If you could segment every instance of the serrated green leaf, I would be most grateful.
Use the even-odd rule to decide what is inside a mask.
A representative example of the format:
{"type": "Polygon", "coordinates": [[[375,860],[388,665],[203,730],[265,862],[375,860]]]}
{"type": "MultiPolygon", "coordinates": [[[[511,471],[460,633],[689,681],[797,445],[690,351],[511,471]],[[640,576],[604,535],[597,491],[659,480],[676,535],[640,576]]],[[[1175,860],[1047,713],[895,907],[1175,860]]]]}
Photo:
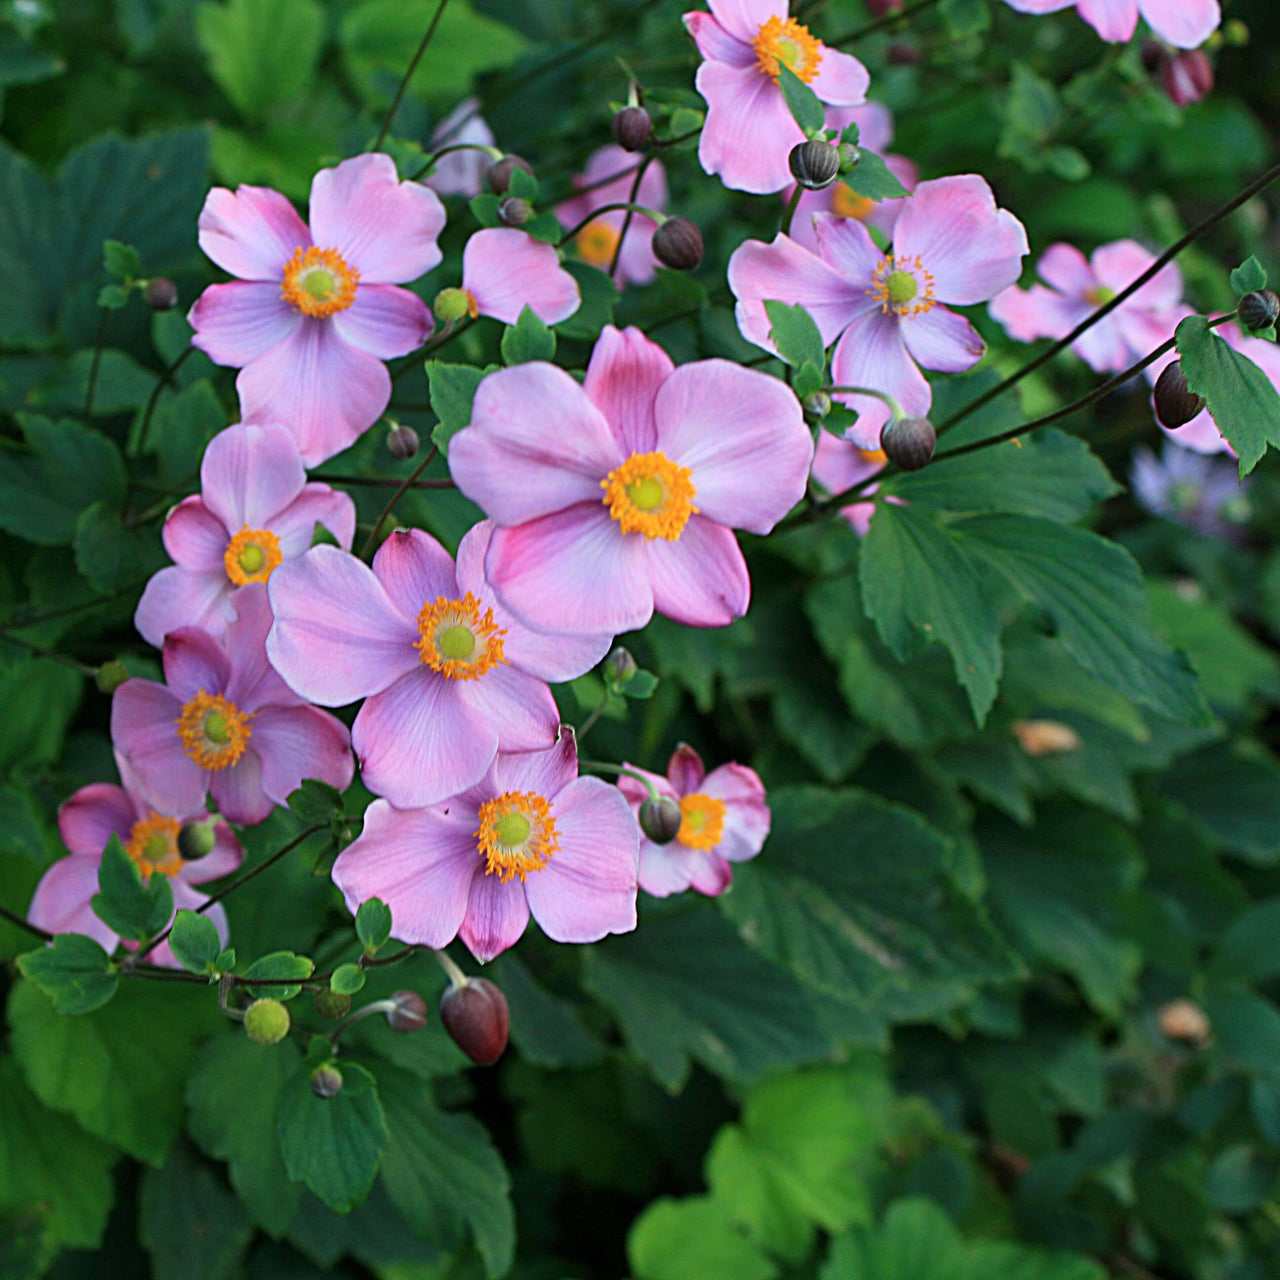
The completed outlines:
{"type": "Polygon", "coordinates": [[[1252,255],[1230,273],[1230,285],[1234,293],[1240,296],[1265,288],[1267,284],[1267,273],[1257,258],[1252,255]]]}
{"type": "Polygon", "coordinates": [[[283,1001],[295,998],[301,989],[301,981],[309,977],[314,971],[314,962],[308,957],[282,950],[267,955],[253,962],[245,971],[243,976],[246,981],[248,994],[256,999],[269,998],[283,1001]],[[254,980],[268,980],[270,985],[254,986],[254,980]],[[298,979],[297,983],[283,982],[282,979],[298,979]]]}
{"type": "Polygon", "coordinates": [[[443,453],[447,453],[447,444],[452,435],[467,426],[471,420],[473,400],[477,389],[486,372],[473,366],[445,364],[437,361],[428,361],[425,366],[430,388],[431,408],[440,421],[432,433],[432,440],[443,453]]]}
{"type": "Polygon", "coordinates": [[[744,1280],[772,1280],[780,1274],[778,1267],[761,1249],[735,1228],[725,1212],[713,1198],[702,1196],[679,1200],[663,1197],[651,1203],[633,1225],[627,1239],[628,1262],[636,1280],[744,1280]]]}
{"type": "Polygon", "coordinates": [[[823,128],[825,121],[824,108],[813,89],[796,75],[791,68],[779,59],[778,66],[777,82],[790,113],[803,132],[808,136],[823,128]]]}
{"type": "Polygon", "coordinates": [[[317,779],[309,778],[303,780],[299,788],[290,793],[286,800],[289,810],[304,824],[308,826],[326,823],[335,818],[341,819],[344,815],[343,797],[337,789],[317,779]]]}
{"type": "Polygon", "coordinates": [[[215,924],[208,916],[184,909],[176,912],[167,945],[186,970],[202,975],[212,973],[222,952],[222,946],[215,924]]]}
{"type": "Polygon", "coordinates": [[[511,1040],[519,1050],[522,1058],[542,1067],[582,1067],[598,1061],[605,1056],[605,1045],[585,1027],[577,1005],[548,991],[512,952],[491,963],[493,981],[502,989],[509,1006],[511,1040]]]}
{"type": "Polygon", "coordinates": [[[126,527],[120,512],[101,500],[84,510],[77,519],[73,547],[77,569],[96,590],[105,595],[115,592],[133,583],[144,581],[152,573],[164,565],[165,557],[157,525],[126,527]]]}
{"type": "Polygon", "coordinates": [[[101,287],[97,297],[97,305],[108,310],[118,310],[127,305],[130,295],[129,290],[115,283],[101,287]]]}
{"type": "Polygon", "coordinates": [[[115,994],[119,979],[104,948],[94,940],[82,935],[70,933],[57,936],[52,943],[18,957],[17,964],[21,973],[37,985],[53,1001],[56,1012],[67,1015],[85,1014],[106,1004],[115,994]]]}
{"type": "Polygon", "coordinates": [[[525,304],[515,325],[505,327],[501,341],[501,352],[504,363],[509,366],[530,361],[549,361],[554,357],[556,346],[556,336],[533,311],[525,304]]]}
{"type": "Polygon", "coordinates": [[[659,680],[653,673],[642,669],[637,669],[629,679],[618,687],[618,692],[631,699],[645,700],[652,697],[658,686],[659,680]]]}
{"type": "Polygon", "coordinates": [[[99,893],[95,894],[91,903],[94,913],[116,933],[124,938],[142,941],[153,937],[163,929],[173,915],[173,894],[168,875],[155,870],[145,884],[139,867],[125,851],[118,835],[113,834],[103,852],[98,875],[99,893]]]}
{"type": "Polygon", "coordinates": [[[373,955],[389,940],[392,926],[392,910],[378,898],[372,898],[360,904],[355,917],[355,926],[357,934],[366,955],[373,955]]]}
{"type": "Polygon", "coordinates": [[[801,304],[789,305],[779,301],[765,301],[764,306],[771,326],[769,336],[784,361],[793,368],[799,369],[807,363],[821,370],[825,365],[825,349],[817,325],[801,304]]]}

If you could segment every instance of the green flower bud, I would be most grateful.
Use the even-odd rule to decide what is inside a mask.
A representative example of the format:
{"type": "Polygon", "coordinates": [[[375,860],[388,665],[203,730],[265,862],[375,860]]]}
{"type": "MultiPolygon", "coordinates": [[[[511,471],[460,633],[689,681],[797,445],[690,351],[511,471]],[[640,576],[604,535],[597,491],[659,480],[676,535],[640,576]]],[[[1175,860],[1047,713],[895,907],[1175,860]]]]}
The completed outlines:
{"type": "Polygon", "coordinates": [[[99,691],[109,696],[122,684],[130,678],[130,674],[122,662],[114,659],[101,665],[98,669],[95,676],[95,682],[99,691]]]}
{"type": "Polygon", "coordinates": [[[936,444],[935,428],[927,418],[917,417],[904,417],[889,422],[882,428],[880,440],[881,447],[891,463],[905,470],[917,470],[925,466],[932,458],[936,444]]]}
{"type": "Polygon", "coordinates": [[[282,1002],[272,999],[259,999],[250,1004],[245,1011],[244,1020],[245,1031],[253,1041],[263,1044],[276,1044],[288,1035],[291,1023],[289,1012],[282,1002]]]}
{"type": "Polygon", "coordinates": [[[336,992],[329,988],[325,988],[315,993],[313,1000],[313,1007],[318,1016],[332,1020],[338,1019],[346,1015],[351,1005],[351,995],[336,992]]]}
{"type": "Polygon", "coordinates": [[[187,823],[180,829],[177,840],[179,854],[185,861],[196,861],[206,856],[215,848],[216,841],[215,822],[211,820],[187,823]]]}
{"type": "Polygon", "coordinates": [[[660,796],[656,799],[649,798],[641,803],[638,814],[639,825],[647,838],[658,845],[668,844],[676,838],[682,823],[682,813],[679,805],[669,797],[660,796]]]}
{"type": "Polygon", "coordinates": [[[433,303],[433,309],[437,317],[443,322],[459,321],[468,314],[470,307],[470,300],[466,291],[456,287],[448,287],[438,292],[433,303]]]}
{"type": "Polygon", "coordinates": [[[310,1075],[310,1086],[313,1094],[322,1099],[331,1099],[339,1093],[343,1086],[343,1077],[337,1067],[330,1063],[319,1067],[310,1075]]]}

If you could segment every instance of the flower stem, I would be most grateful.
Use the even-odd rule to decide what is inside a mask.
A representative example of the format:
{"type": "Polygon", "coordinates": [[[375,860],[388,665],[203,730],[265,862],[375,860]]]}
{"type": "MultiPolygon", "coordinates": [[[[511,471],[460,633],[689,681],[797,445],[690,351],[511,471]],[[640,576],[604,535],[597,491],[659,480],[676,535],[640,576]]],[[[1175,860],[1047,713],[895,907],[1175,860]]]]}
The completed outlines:
{"type": "Polygon", "coordinates": [[[466,985],[468,981],[467,975],[444,950],[433,950],[433,955],[450,980],[451,987],[455,989],[466,985]]]}
{"type": "Polygon", "coordinates": [[[162,391],[177,370],[196,349],[189,344],[158,376],[145,408],[131,456],[140,456],[144,451],[150,422],[162,391]]]}
{"type": "Polygon", "coordinates": [[[831,395],[840,394],[853,394],[874,397],[885,403],[890,409],[895,420],[906,416],[900,403],[890,395],[882,391],[867,387],[847,385],[839,385],[821,388],[831,395]]]}
{"type": "Polygon", "coordinates": [[[488,155],[496,162],[502,158],[502,154],[497,148],[485,144],[471,143],[459,143],[446,146],[430,154],[425,164],[411,176],[410,181],[418,181],[432,169],[439,159],[448,154],[469,150],[481,151],[488,155]]]}
{"type": "Polygon", "coordinates": [[[629,767],[601,761],[579,760],[580,767],[630,777],[644,785],[648,793],[649,798],[656,801],[660,798],[658,793],[652,782],[641,773],[629,767]]]}
{"type": "MultiPolygon", "coordinates": [[[[366,477],[318,473],[312,478],[324,483],[386,488],[402,486],[405,482],[393,477],[366,477]]],[[[450,478],[429,478],[413,481],[406,487],[418,490],[441,490],[457,488],[455,482],[450,478]]]]}
{"type": "Polygon", "coordinates": [[[793,218],[804,188],[797,182],[784,210],[779,227],[779,234],[788,235],[790,230],[793,218]]]}
{"type": "Polygon", "coordinates": [[[361,550],[361,559],[368,559],[376,544],[378,536],[385,521],[392,513],[395,507],[404,494],[418,478],[435,457],[438,451],[433,445],[423,460],[407,479],[401,482],[381,512],[361,550]]]}
{"type": "Polygon", "coordinates": [[[0,905],[0,917],[46,942],[53,940],[54,935],[31,923],[19,915],[0,905]]]}
{"type": "Polygon", "coordinates": [[[613,252],[607,274],[612,280],[617,270],[621,252],[632,223],[636,207],[634,203],[638,198],[639,190],[646,171],[653,158],[652,152],[648,152],[637,167],[628,198],[628,208],[620,231],[619,238],[613,252]]]}
{"type": "Polygon", "coordinates": [[[387,112],[372,150],[376,152],[380,151],[405,93],[410,80],[433,37],[449,0],[440,0],[422,40],[402,78],[387,112]]]}
{"type": "Polygon", "coordinates": [[[645,206],[629,201],[606,204],[593,210],[575,226],[563,234],[556,246],[561,249],[598,217],[604,213],[626,210],[629,215],[636,212],[643,214],[659,224],[666,222],[666,215],[645,206]]]}

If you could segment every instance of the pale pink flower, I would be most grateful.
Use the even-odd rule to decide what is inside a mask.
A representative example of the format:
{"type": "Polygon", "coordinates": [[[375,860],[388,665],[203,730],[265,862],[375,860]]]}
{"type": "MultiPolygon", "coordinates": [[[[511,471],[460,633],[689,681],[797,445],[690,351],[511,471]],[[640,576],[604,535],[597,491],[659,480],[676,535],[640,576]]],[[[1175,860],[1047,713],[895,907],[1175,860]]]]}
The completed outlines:
{"type": "MultiPolygon", "coordinates": [[[[735,315],[744,338],[772,351],[766,300],[803,305],[817,325],[825,345],[837,341],[831,363],[832,383],[873,388],[894,398],[908,415],[927,416],[932,390],[919,367],[950,373],[966,371],[982,358],[986,344],[968,320],[942,304],[968,305],[988,300],[1017,280],[1028,247],[1024,227],[1011,213],[997,207],[989,185],[978,175],[963,175],[922,182],[898,215],[891,252],[881,252],[859,221],[823,214],[813,216],[819,251],[813,253],[781,234],[770,244],[747,240],[730,258],[727,281],[738,300],[735,315]]],[[[883,401],[869,396],[841,395],[836,397],[860,414],[847,436],[862,448],[878,449],[880,431],[891,411],[883,401]]]]}
{"type": "Polygon", "coordinates": [[[337,859],[331,872],[351,911],[376,896],[391,908],[394,937],[406,943],[442,949],[458,935],[480,962],[492,959],[521,939],[531,914],[548,937],[557,942],[586,943],[636,928],[638,831],[620,792],[596,777],[578,777],[573,730],[566,725],[557,743],[537,752],[499,753],[480,781],[432,808],[398,809],[379,799],[367,808],[362,833],[337,859]]]}
{"type": "Polygon", "coordinates": [[[636,329],[605,327],[594,349],[582,386],[561,368],[535,361],[489,374],[476,391],[471,424],[449,441],[449,464],[457,485],[497,524],[486,561],[489,580],[503,605],[533,628],[591,634],[615,633],[642,627],[656,610],[690,626],[721,626],[746,613],[751,585],[733,528],[765,535],[803,495],[813,448],[797,399],[779,379],[717,359],[675,366],[665,352],[636,329]]]}
{"type": "MultiPolygon", "coordinates": [[[[452,151],[438,160],[432,173],[423,182],[441,195],[461,195],[471,198],[482,192],[485,172],[495,162],[490,155],[475,149],[452,151]]],[[[496,138],[479,112],[479,99],[467,97],[436,125],[431,134],[428,150],[434,152],[454,145],[493,146],[496,138]]]]}
{"type": "Polygon", "coordinates": [[[285,424],[297,437],[304,462],[311,467],[346,448],[382,414],[390,399],[391,381],[383,361],[416,349],[432,331],[430,312],[419,297],[394,285],[415,280],[442,260],[437,240],[446,218],[437,194],[418,183],[399,181],[393,161],[384,154],[364,154],[317,173],[312,183],[309,228],[282,194],[262,187],[215,188],[209,193],[199,219],[199,245],[216,264],[238,279],[208,287],[190,310],[194,344],[216,363],[242,369],[236,382],[243,420],[285,424]]]}
{"type": "MultiPolygon", "coordinates": [[[[555,213],[566,230],[580,224],[595,210],[609,204],[630,202],[636,167],[642,158],[615,145],[605,145],[590,155],[583,173],[574,176],[573,186],[594,188],[558,206],[555,213]],[[612,174],[620,174],[614,181],[593,187],[612,174]]],[[[645,285],[655,279],[656,263],[651,247],[656,224],[650,217],[635,213],[620,251],[614,278],[620,287],[626,284],[645,285]]],[[[579,258],[607,273],[617,250],[626,213],[615,209],[591,220],[572,242],[579,258]]],[[[667,201],[667,183],[662,162],[653,160],[646,170],[633,202],[662,213],[667,201]]]]}
{"type": "Polygon", "coordinates": [[[570,636],[532,632],[504,609],[486,578],[484,564],[493,526],[483,521],[463,536],[456,563],[437,541],[421,530],[397,530],[380,546],[371,570],[355,557],[324,545],[277,571],[269,588],[275,619],[267,647],[272,663],[294,690],[321,705],[340,706],[365,698],[352,729],[364,784],[402,809],[434,804],[477,784],[499,750],[513,752],[548,748],[556,739],[560,716],[546,680],[565,681],[585,673],[606,654],[612,635],[570,636]]]}
{"type": "MultiPolygon", "coordinates": [[[[824,430],[819,432],[811,476],[833,497],[862,482],[883,468],[888,460],[883,451],[863,449],[824,430]]],[[[850,525],[859,538],[866,536],[876,504],[869,500],[860,500],[841,507],[840,514],[850,525]]],[[[871,499],[879,487],[873,484],[862,491],[866,499],[871,499]]]]}
{"type": "Polygon", "coordinates": [[[1219,0],[1006,0],[1012,7],[1021,12],[1031,14],[1046,14],[1074,6],[1085,21],[1094,28],[1102,39],[1112,42],[1127,42],[1134,34],[1140,15],[1154,33],[1170,43],[1183,48],[1195,48],[1205,41],[1221,23],[1219,0]]]}
{"type": "Polygon", "coordinates": [[[776,79],[779,62],[786,65],[809,86],[824,104],[843,107],[863,104],[870,79],[865,67],[855,58],[823,44],[789,14],[783,0],[708,0],[711,12],[686,12],[682,19],[704,60],[696,75],[696,86],[709,108],[699,142],[699,159],[705,172],[716,175],[730,188],[761,194],[778,192],[792,183],[788,160],[790,150],[806,138],[790,113],[776,79]]]}
{"type": "Polygon", "coordinates": [[[559,254],[555,246],[535,240],[524,231],[513,228],[487,228],[474,233],[468,240],[464,250],[462,288],[467,298],[468,312],[472,317],[489,316],[509,325],[515,324],[526,304],[547,326],[559,323],[575,313],[582,302],[579,286],[574,276],[561,266],[559,254]]]}
{"type": "MultiPolygon", "coordinates": [[[[1132,240],[1122,240],[1099,247],[1090,258],[1066,242],[1049,246],[1035,268],[1047,285],[1035,284],[1027,290],[1014,286],[995,296],[988,310],[1015,340],[1028,342],[1043,338],[1061,339],[1074,330],[1086,317],[1119,293],[1154,264],[1154,255],[1132,240]]],[[[1170,336],[1181,314],[1182,278],[1177,265],[1171,262],[1114,310],[1079,337],[1070,348],[1097,372],[1118,372],[1136,362],[1170,336]]]]}
{"type": "Polygon", "coordinates": [[[318,523],[328,529],[343,547],[350,548],[355,528],[355,508],[350,498],[323,483],[308,481],[293,433],[281,426],[241,424],[224,429],[207,446],[201,465],[201,494],[189,496],[169,512],[162,532],[165,546],[175,565],[158,571],[147,584],[135,614],[135,625],[148,642],[160,648],[167,633],[185,626],[198,627],[219,640],[234,617],[233,592],[251,582],[266,582],[279,564],[302,554],[310,547],[318,523]]]}
{"type": "MultiPolygon", "coordinates": [[[[722,765],[708,774],[697,751],[682,743],[671,756],[666,777],[628,766],[648,779],[659,795],[676,801],[683,817],[676,839],[662,846],[640,835],[639,886],[652,896],[663,897],[690,889],[715,897],[731,887],[733,863],[753,859],[760,851],[769,832],[771,816],[760,777],[750,768],[734,763],[722,765]]],[[[649,791],[639,780],[623,775],[617,784],[636,814],[649,791]]]]}
{"type": "MultiPolygon", "coordinates": [[[[110,954],[121,940],[92,910],[91,900],[98,891],[98,875],[103,851],[113,835],[118,837],[146,881],[156,870],[170,878],[175,910],[197,910],[208,898],[193,887],[226,876],[241,866],[242,849],[226,822],[216,821],[213,826],[214,846],[202,859],[185,860],[178,851],[178,832],[187,824],[208,822],[211,816],[202,810],[180,818],[157,812],[140,796],[125,763],[117,758],[124,786],[96,783],[80,788],[59,808],[58,829],[70,855],[50,865],[38,884],[28,910],[28,921],[52,934],[77,933],[94,939],[110,954]]],[[[217,903],[203,913],[215,924],[224,947],[229,934],[225,909],[217,903]]],[[[148,954],[148,961],[170,967],[181,967],[165,942],[148,954]]]]}
{"type": "Polygon", "coordinates": [[[181,628],[166,635],[163,651],[164,684],[139,678],[129,679],[114,692],[111,717],[112,741],[144,800],[162,813],[190,813],[202,808],[207,793],[230,822],[244,825],[261,822],[309,777],[345,791],[354,775],[348,733],[342,722],[295,696],[268,663],[265,644],[272,619],[265,586],[254,582],[240,589],[233,599],[238,617],[226,627],[225,647],[199,628],[181,628]]]}

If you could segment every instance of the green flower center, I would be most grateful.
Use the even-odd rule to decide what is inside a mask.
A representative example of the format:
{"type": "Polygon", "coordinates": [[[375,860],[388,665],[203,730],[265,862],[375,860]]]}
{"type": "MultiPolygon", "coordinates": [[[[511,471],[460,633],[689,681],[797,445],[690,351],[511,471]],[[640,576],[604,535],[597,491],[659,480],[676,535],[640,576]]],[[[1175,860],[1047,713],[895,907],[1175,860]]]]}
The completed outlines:
{"type": "Polygon", "coordinates": [[[660,480],[655,477],[645,477],[627,486],[626,491],[628,496],[633,504],[642,511],[652,511],[660,505],[664,496],[664,490],[660,480]]]}
{"type": "Polygon", "coordinates": [[[495,825],[495,832],[499,844],[508,847],[517,847],[523,845],[529,838],[532,829],[528,818],[518,812],[507,812],[498,816],[495,825]]]}
{"type": "Polygon", "coordinates": [[[469,658],[474,651],[476,642],[474,633],[466,626],[459,624],[455,624],[445,627],[436,639],[441,656],[447,660],[463,660],[469,658]]]}
{"type": "Polygon", "coordinates": [[[1114,299],[1116,295],[1116,291],[1106,286],[1099,285],[1089,289],[1085,293],[1085,300],[1095,306],[1105,305],[1114,299]]]}
{"type": "Polygon", "coordinates": [[[304,292],[317,302],[326,302],[331,300],[337,292],[338,283],[333,274],[326,269],[317,266],[303,274],[299,282],[304,292]]]}
{"type": "Polygon", "coordinates": [[[890,303],[896,306],[911,302],[918,294],[918,285],[913,273],[901,270],[894,270],[887,276],[886,285],[887,292],[890,303]]]}
{"type": "Polygon", "coordinates": [[[247,573],[252,574],[257,572],[263,567],[266,557],[262,548],[254,543],[247,543],[241,551],[238,558],[241,568],[247,573]]]}
{"type": "Polygon", "coordinates": [[[227,717],[219,713],[213,713],[207,717],[204,723],[204,734],[209,741],[219,745],[225,745],[230,739],[230,735],[227,717]]]}

